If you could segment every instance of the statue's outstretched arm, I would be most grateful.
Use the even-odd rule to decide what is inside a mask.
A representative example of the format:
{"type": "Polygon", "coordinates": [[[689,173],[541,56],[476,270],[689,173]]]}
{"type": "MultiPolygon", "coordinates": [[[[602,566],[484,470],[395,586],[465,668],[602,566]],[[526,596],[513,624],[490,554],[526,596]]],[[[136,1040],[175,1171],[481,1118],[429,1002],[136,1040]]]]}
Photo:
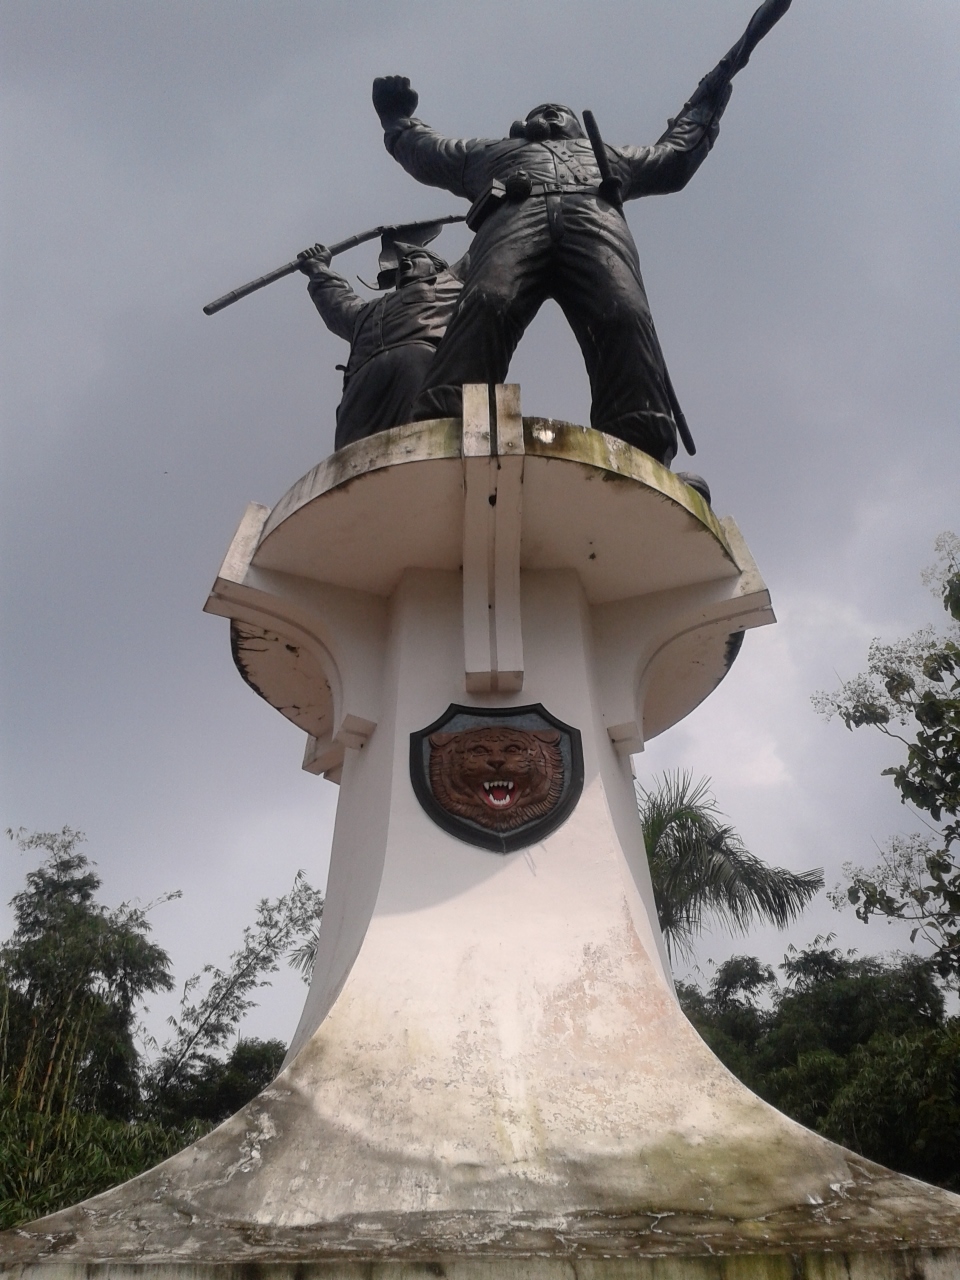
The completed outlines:
{"type": "Polygon", "coordinates": [[[331,253],[322,245],[317,244],[299,254],[300,269],[308,278],[308,291],[320,315],[328,329],[348,342],[352,340],[357,317],[367,304],[352,288],[347,280],[330,268],[331,253]]]}
{"type": "Polygon", "coordinates": [[[464,172],[471,144],[464,140],[445,137],[412,116],[419,100],[407,77],[389,76],[377,78],[373,85],[373,103],[384,129],[384,142],[387,149],[406,171],[422,183],[448,190],[453,194],[470,199],[474,197],[464,187],[464,172]]]}
{"type": "Polygon", "coordinates": [[[719,120],[731,96],[733,77],[745,67],[757,45],[789,9],[791,0],[763,0],[740,39],[702,80],[677,117],[669,121],[667,130],[653,147],[623,150],[620,154],[628,172],[622,178],[624,198],[675,191],[686,184],[711,149],[719,131],[719,120]]]}
{"type": "Polygon", "coordinates": [[[720,119],[731,95],[732,85],[727,81],[716,86],[713,92],[701,93],[704,81],[698,89],[698,95],[686,103],[678,115],[669,121],[667,129],[655,145],[639,148],[623,147],[619,152],[623,166],[623,189],[624,199],[679,191],[689,182],[713,146],[718,136],[720,119]]]}

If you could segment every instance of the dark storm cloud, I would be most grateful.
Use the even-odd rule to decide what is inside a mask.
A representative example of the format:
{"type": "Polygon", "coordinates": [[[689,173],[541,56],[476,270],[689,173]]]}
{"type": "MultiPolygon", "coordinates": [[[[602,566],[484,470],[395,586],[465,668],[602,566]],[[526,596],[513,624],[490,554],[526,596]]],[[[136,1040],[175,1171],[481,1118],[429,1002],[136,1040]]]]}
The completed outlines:
{"type": "MultiPolygon", "coordinates": [[[[373,75],[401,71],[421,90],[421,116],[451,133],[497,135],[538,100],[592,107],[610,141],[650,142],[744,26],[752,5],[733,0],[657,4],[407,3],[8,3],[1,10],[6,171],[4,581],[5,822],[85,828],[115,898],[181,886],[187,895],[156,923],[181,972],[226,949],[259,894],[281,892],[298,865],[322,880],[336,791],[299,771],[301,736],[244,687],[231,666],[223,623],[199,611],[246,500],[272,502],[330,448],[342,347],[322,329],[296,277],[209,319],[199,306],[320,238],[330,240],[386,219],[458,210],[457,200],[413,183],[386,155],[368,98],[373,75]]],[[[750,638],[726,685],[683,726],[650,747],[642,768],[683,766],[714,775],[719,799],[759,855],[797,867],[871,858],[872,841],[910,822],[877,775],[885,753],[812,716],[808,693],[856,670],[871,634],[899,634],[937,614],[917,579],[938,531],[956,524],[958,106],[955,88],[960,15],[955,4],[798,0],[738,80],[716,150],[685,193],[628,207],[661,337],[721,512],[735,515],[772,589],[781,625],[750,638]]],[[[576,347],[555,309],[543,310],[513,364],[527,410],[585,421],[588,391],[576,347]]],[[[297,1013],[291,987],[258,1024],[286,1035],[297,1013]]],[[[869,946],[888,943],[823,911],[809,921],[869,946]]],[[[376,253],[366,249],[342,261],[369,279],[376,253]]],[[[15,889],[23,868],[15,856],[4,864],[3,897],[15,889]]]]}

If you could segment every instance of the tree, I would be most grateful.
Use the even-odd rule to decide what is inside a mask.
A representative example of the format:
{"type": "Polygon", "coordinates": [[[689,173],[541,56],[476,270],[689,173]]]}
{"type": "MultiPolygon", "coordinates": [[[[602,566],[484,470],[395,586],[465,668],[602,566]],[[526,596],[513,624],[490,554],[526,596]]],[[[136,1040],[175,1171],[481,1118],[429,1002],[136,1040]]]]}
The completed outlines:
{"type": "Polygon", "coordinates": [[[168,954],[149,939],[148,906],[108,908],[96,899],[102,882],[81,847],[84,837],[69,827],[57,833],[9,833],[23,851],[42,850],[46,856],[26,877],[26,888],[13,899],[15,931],[0,948],[0,1229],[89,1197],[150,1167],[181,1149],[248,1101],[275,1077],[286,1051],[282,1042],[240,1038],[227,1050],[258,987],[265,984],[286,950],[294,967],[302,967],[304,950],[314,946],[323,899],[299,874],[290,894],[258,904],[257,917],[225,971],[210,965],[186,983],[172,1038],[149,1063],[136,1043],[138,1013],[144,995],[173,988],[168,954]]]}
{"type": "Polygon", "coordinates": [[[278,970],[280,960],[286,953],[292,966],[302,970],[304,952],[314,947],[325,898],[298,872],[290,893],[272,901],[263,898],[257,906],[255,923],[245,928],[241,947],[233,953],[225,970],[209,964],[185,983],[178,1016],[167,1019],[175,1034],[161,1049],[147,1073],[145,1087],[148,1110],[156,1116],[179,1116],[183,1099],[203,1090],[217,1072],[220,1052],[236,1031],[245,1013],[257,1003],[251,993],[270,982],[268,976],[278,970]],[[206,992],[195,997],[206,981],[206,992]]]}
{"type": "Polygon", "coordinates": [[[26,888],[13,897],[14,933],[0,949],[0,1088],[19,1103],[42,1114],[77,1109],[128,1120],[138,1108],[138,1056],[135,1043],[137,1005],[146,994],[173,988],[168,954],[149,939],[149,909],[124,904],[111,911],[95,899],[102,882],[80,847],[85,837],[66,826],[60,832],[8,833],[22,851],[45,850],[48,856],[26,876],[26,888]]]}
{"type": "Polygon", "coordinates": [[[944,996],[928,964],[914,956],[883,959],[841,953],[827,936],[800,950],[790,947],[780,967],[782,982],[756,958],[737,956],[719,966],[707,991],[692,984],[678,984],[678,997],[688,1017],[720,1059],[752,1089],[795,1120],[884,1165],[956,1189],[960,1188],[960,1019],[947,1017],[944,996]]]}
{"type": "Polygon", "coordinates": [[[146,994],[172,988],[167,952],[150,941],[146,909],[125,904],[111,910],[96,900],[101,881],[81,847],[84,836],[66,826],[60,832],[7,832],[23,852],[41,850],[47,855],[26,877],[26,888],[13,898],[14,932],[0,950],[0,1228],[13,1225],[100,1191],[169,1156],[203,1131],[194,1127],[166,1129],[138,1120],[140,1065],[135,1039],[138,1004],[146,994]]]}
{"type": "Polygon", "coordinates": [[[948,532],[937,540],[938,562],[923,577],[937,592],[951,621],[943,633],[929,626],[892,645],[874,639],[868,651],[868,670],[842,685],[835,693],[815,695],[814,704],[828,719],[837,714],[850,731],[868,724],[906,747],[906,761],[882,771],[892,778],[903,802],[919,810],[928,831],[893,838],[882,849],[880,861],[872,867],[844,864],[847,884],[830,895],[836,906],[851,902],[864,923],[876,916],[912,922],[911,941],[920,936],[929,944],[937,972],[954,986],[960,984],[960,870],[952,848],[960,838],[960,554],[960,539],[948,532]]]}
{"type": "Polygon", "coordinates": [[[820,870],[797,873],[767,865],[748,851],[736,831],[722,819],[706,778],[695,784],[690,774],[665,774],[649,791],[638,785],[637,794],[646,852],[650,867],[659,921],[670,956],[689,957],[694,936],[702,932],[706,916],[716,916],[729,930],[744,933],[755,920],[768,921],[782,928],[798,916],[824,883],[820,870]]]}
{"type": "Polygon", "coordinates": [[[225,1059],[208,1052],[194,1057],[189,1071],[181,1071],[168,1081],[160,1098],[154,1102],[153,1109],[165,1126],[181,1126],[193,1121],[219,1123],[235,1113],[276,1078],[286,1053],[285,1042],[275,1039],[265,1040],[254,1038],[239,1038],[225,1059]]]}

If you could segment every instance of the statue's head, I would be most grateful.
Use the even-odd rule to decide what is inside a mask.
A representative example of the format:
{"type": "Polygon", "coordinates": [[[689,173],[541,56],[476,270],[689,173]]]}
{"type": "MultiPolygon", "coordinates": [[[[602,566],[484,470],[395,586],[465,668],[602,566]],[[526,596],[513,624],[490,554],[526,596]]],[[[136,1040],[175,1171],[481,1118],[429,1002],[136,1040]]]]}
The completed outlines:
{"type": "Polygon", "coordinates": [[[582,138],[586,136],[579,119],[572,109],[562,104],[546,103],[536,107],[528,113],[524,120],[514,122],[510,130],[510,136],[516,138],[524,138],[529,141],[543,141],[547,139],[574,138],[582,138]]]}
{"type": "Polygon", "coordinates": [[[447,261],[421,246],[395,241],[397,252],[397,263],[395,285],[398,289],[420,280],[435,279],[438,274],[448,269],[447,261]]]}
{"type": "Polygon", "coordinates": [[[374,287],[381,291],[401,287],[419,280],[433,278],[449,269],[445,259],[429,251],[423,246],[439,234],[441,223],[421,222],[389,227],[382,235],[377,283],[374,287]]]}

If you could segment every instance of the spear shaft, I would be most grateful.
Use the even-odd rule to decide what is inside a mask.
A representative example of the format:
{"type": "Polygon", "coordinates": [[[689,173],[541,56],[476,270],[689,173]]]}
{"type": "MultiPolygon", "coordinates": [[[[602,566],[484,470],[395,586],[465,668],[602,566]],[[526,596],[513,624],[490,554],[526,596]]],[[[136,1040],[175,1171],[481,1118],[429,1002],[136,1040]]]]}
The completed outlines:
{"type": "MultiPolygon", "coordinates": [[[[295,259],[274,270],[235,289],[203,307],[204,314],[211,315],[273,282],[293,273],[299,269],[301,260],[295,259]]],[[[332,257],[389,232],[401,232],[419,224],[386,224],[354,235],[327,247],[332,257]]],[[[431,225],[439,226],[466,220],[464,215],[450,215],[439,218],[428,220],[431,225]]]]}

